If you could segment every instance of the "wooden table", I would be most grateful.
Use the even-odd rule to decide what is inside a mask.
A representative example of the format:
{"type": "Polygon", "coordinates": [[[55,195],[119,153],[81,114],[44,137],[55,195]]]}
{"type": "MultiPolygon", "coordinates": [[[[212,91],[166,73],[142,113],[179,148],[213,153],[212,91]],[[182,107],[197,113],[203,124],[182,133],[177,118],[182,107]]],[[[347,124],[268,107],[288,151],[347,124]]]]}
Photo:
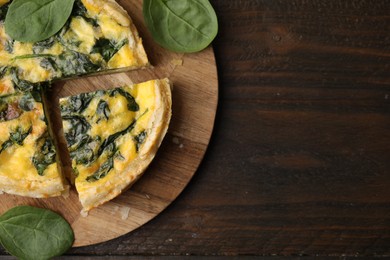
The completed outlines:
{"type": "Polygon", "coordinates": [[[97,245],[71,249],[67,256],[135,256],[188,255],[203,256],[207,255],[292,256],[308,255],[335,256],[390,256],[390,1],[384,0],[359,1],[349,0],[308,1],[298,0],[211,0],[219,18],[220,31],[214,45],[219,72],[220,94],[216,122],[212,139],[202,164],[187,188],[171,206],[153,220],[142,227],[117,239],[97,245]]]}

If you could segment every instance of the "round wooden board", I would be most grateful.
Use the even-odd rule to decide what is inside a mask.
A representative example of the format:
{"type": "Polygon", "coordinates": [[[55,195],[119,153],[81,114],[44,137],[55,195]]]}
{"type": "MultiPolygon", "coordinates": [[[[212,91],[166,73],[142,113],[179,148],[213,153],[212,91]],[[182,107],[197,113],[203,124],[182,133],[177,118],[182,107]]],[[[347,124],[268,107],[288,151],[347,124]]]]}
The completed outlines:
{"type": "Polygon", "coordinates": [[[72,187],[69,198],[33,199],[5,194],[1,195],[0,214],[17,205],[31,205],[50,209],[60,214],[71,224],[75,234],[75,247],[94,244],[110,240],[125,234],[143,225],[164,210],[182,191],[195,173],[204,155],[210,139],[214,123],[218,99],[218,84],[216,64],[213,51],[211,47],[199,53],[193,54],[181,54],[173,53],[163,49],[154,43],[144,24],[142,13],[142,0],[121,0],[117,1],[128,11],[138,29],[153,68],[129,72],[81,78],[56,83],[53,88],[52,97],[57,98],[84,92],[115,87],[145,81],[151,79],[168,77],[173,84],[173,107],[171,123],[167,134],[155,158],[139,181],[134,184],[131,188],[113,200],[89,212],[88,216],[83,218],[80,214],[81,208],[76,191],[72,187]]]}

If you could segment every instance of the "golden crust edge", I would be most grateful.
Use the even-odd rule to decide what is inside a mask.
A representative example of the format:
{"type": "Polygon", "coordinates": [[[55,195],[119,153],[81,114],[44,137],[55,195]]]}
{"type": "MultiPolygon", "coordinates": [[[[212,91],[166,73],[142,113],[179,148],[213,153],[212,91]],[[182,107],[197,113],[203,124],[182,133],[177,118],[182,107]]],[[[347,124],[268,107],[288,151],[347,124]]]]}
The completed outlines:
{"type": "Polygon", "coordinates": [[[42,181],[36,180],[17,180],[10,178],[6,176],[0,176],[0,180],[1,186],[0,191],[9,194],[29,197],[36,198],[42,198],[55,197],[62,196],[67,197],[69,193],[69,185],[64,184],[60,179],[55,178],[47,179],[42,181]]]}

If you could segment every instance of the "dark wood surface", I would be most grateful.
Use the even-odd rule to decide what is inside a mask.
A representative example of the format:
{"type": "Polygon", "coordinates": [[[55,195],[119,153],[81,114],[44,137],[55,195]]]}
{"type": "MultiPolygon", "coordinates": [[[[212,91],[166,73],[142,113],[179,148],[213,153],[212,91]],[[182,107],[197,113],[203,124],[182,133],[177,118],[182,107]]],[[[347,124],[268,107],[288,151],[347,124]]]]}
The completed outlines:
{"type": "Polygon", "coordinates": [[[359,1],[351,0],[325,1],[281,0],[211,0],[219,18],[220,30],[214,45],[219,72],[220,88],[220,101],[212,140],[201,166],[187,188],[172,205],[156,218],[142,227],[117,239],[97,245],[71,249],[67,256],[101,256],[216,255],[345,256],[390,256],[390,1],[384,0],[359,1]]]}

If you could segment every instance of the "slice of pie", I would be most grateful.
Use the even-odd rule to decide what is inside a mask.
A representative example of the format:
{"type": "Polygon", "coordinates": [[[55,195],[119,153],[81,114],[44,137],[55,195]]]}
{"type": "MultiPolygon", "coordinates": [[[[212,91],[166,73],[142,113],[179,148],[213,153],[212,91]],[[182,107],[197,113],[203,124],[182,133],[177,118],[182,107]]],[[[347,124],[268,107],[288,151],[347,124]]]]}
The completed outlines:
{"type": "Polygon", "coordinates": [[[40,90],[40,86],[35,86],[30,91],[9,93],[10,94],[0,96],[0,191],[12,194],[39,198],[57,196],[66,194],[68,190],[68,186],[62,176],[56,161],[56,153],[53,139],[49,133],[47,125],[47,119],[45,118],[40,90]]]}
{"type": "Polygon", "coordinates": [[[88,210],[110,200],[118,195],[138,179],[152,160],[167,130],[171,114],[171,94],[169,82],[166,78],[162,80],[154,80],[130,86],[81,94],[61,99],[60,105],[65,137],[72,162],[72,166],[76,176],[75,183],[84,212],[88,210]]]}
{"type": "Polygon", "coordinates": [[[76,0],[70,17],[63,28],[55,35],[46,40],[33,43],[24,43],[11,39],[6,33],[4,22],[5,15],[8,7],[12,1],[2,0],[0,4],[0,68],[7,68],[6,73],[19,80],[34,83],[48,81],[113,70],[127,70],[145,67],[149,64],[142,42],[132,21],[125,10],[113,0],[76,0]]]}

